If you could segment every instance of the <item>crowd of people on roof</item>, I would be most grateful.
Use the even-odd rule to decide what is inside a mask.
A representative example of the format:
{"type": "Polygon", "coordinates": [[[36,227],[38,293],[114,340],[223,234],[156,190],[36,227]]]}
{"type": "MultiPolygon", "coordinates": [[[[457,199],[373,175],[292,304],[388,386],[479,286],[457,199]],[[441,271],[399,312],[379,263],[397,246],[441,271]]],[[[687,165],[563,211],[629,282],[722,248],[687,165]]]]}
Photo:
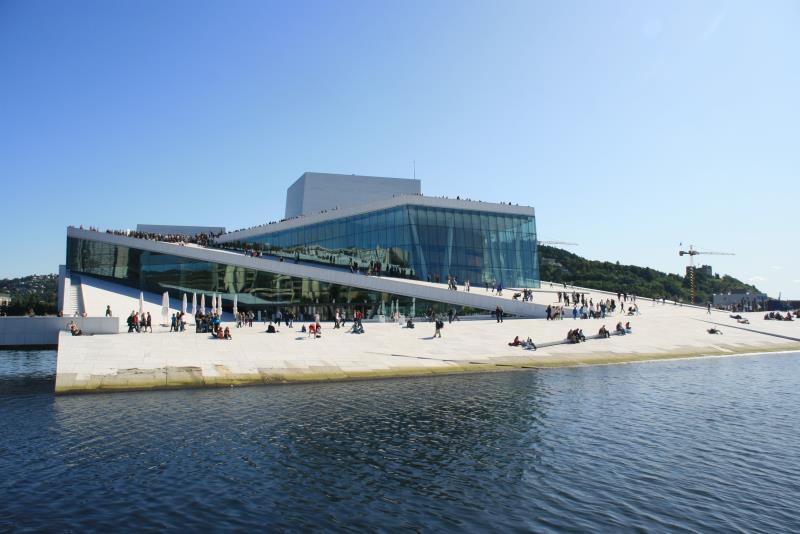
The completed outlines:
{"type": "MultiPolygon", "coordinates": [[[[200,233],[192,235],[182,234],[165,234],[149,232],[144,232],[132,230],[117,230],[107,229],[105,233],[109,234],[135,238],[181,244],[190,243],[205,247],[209,246],[212,239],[221,234],[205,233],[200,233]]],[[[88,230],[97,232],[101,232],[97,227],[89,226],[88,230]]],[[[84,229],[83,224],[78,228],[84,229]]]]}

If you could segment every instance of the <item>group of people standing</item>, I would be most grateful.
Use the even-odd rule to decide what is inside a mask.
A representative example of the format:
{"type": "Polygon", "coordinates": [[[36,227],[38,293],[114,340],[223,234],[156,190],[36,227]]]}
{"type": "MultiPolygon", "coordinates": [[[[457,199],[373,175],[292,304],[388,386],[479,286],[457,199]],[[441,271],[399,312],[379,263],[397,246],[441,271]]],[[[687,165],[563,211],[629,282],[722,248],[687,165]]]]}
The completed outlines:
{"type": "Polygon", "coordinates": [[[560,291],[557,293],[558,297],[558,304],[563,302],[564,306],[569,306],[571,303],[576,304],[585,304],[585,293],[573,292],[569,293],[565,291],[560,291]]]}
{"type": "Polygon", "coordinates": [[[211,333],[216,334],[216,330],[221,326],[221,318],[218,313],[215,312],[204,314],[199,309],[195,315],[195,323],[196,333],[211,333]]]}
{"type": "MultiPolygon", "coordinates": [[[[457,291],[457,277],[450,274],[448,274],[447,282],[448,288],[448,289],[453,291],[457,291]]],[[[465,290],[469,292],[469,282],[467,281],[465,285],[465,290]]]]}
{"type": "Polygon", "coordinates": [[[490,284],[488,281],[484,283],[486,292],[490,292],[489,291],[491,287],[491,291],[494,295],[495,291],[498,296],[502,296],[503,287],[501,283],[494,284],[490,284]]]}
{"type": "Polygon", "coordinates": [[[132,310],[127,319],[128,333],[137,332],[137,333],[148,332],[152,333],[152,319],[149,312],[140,314],[132,310]]]}
{"type": "Polygon", "coordinates": [[[186,324],[185,313],[183,312],[177,312],[172,314],[170,321],[170,332],[181,332],[185,331],[186,324]]]}
{"type": "Polygon", "coordinates": [[[246,326],[251,327],[253,326],[253,321],[256,315],[251,311],[239,311],[236,315],[237,322],[236,327],[239,328],[246,326]]]}
{"type": "MultiPolygon", "coordinates": [[[[573,319],[600,319],[605,318],[607,314],[614,314],[618,308],[616,299],[602,299],[596,303],[590,298],[587,303],[584,295],[574,302],[575,303],[572,310],[573,319]]],[[[546,316],[547,320],[558,320],[564,318],[564,306],[552,305],[548,305],[546,312],[546,316]]],[[[628,315],[639,315],[639,310],[638,305],[634,303],[629,308],[628,315]]],[[[564,295],[562,300],[568,304],[570,297],[569,295],[564,295]]],[[[626,312],[624,306],[619,305],[620,313],[626,312]]]]}

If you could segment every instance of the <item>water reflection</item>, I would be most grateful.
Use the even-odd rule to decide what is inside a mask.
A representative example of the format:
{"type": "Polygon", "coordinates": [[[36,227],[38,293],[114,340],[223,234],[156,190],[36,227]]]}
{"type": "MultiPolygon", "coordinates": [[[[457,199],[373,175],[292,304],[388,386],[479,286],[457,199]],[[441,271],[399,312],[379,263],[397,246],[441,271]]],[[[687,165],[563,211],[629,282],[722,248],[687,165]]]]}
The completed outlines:
{"type": "MultiPolygon", "coordinates": [[[[797,412],[800,355],[700,360],[651,364],[342,383],[53,397],[42,391],[0,395],[3,423],[14,429],[0,444],[0,529],[124,530],[129,525],[150,530],[251,529],[290,530],[451,530],[456,531],[701,530],[798,531],[796,510],[800,504],[800,456],[790,444],[800,438],[800,416],[797,412]]],[[[13,363],[2,363],[2,376],[8,377],[27,360],[22,355],[13,363]]]]}

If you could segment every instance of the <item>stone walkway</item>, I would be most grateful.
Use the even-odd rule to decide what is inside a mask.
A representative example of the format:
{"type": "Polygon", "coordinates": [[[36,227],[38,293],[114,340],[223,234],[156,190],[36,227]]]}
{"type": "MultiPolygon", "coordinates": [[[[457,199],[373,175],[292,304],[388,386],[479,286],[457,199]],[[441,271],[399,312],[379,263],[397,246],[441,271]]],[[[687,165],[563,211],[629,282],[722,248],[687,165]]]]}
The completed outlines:
{"type": "Polygon", "coordinates": [[[233,341],[215,340],[193,331],[172,334],[157,326],[155,334],[129,334],[77,337],[62,334],[59,345],[56,392],[209,386],[409,376],[472,371],[492,371],[527,368],[599,364],[706,355],[730,355],[753,352],[800,350],[800,342],[785,338],[800,338],[800,322],[763,321],[763,314],[748,314],[754,331],[740,329],[727,313],[715,312],[710,316],[702,309],[640,302],[641,316],[619,315],[602,320],[576,320],[506,319],[501,325],[492,320],[465,320],[444,326],[442,339],[433,338],[433,324],[421,321],[413,331],[396,324],[365,323],[366,334],[356,335],[324,323],[322,338],[315,339],[299,332],[300,323],[293,328],[280,327],[278,334],[267,334],[263,323],[239,330],[231,322],[233,341]],[[634,332],[630,335],[591,340],[577,345],[561,344],[530,351],[507,345],[516,335],[523,339],[529,336],[538,344],[563,340],[568,330],[579,326],[590,337],[604,324],[611,331],[618,321],[630,321],[634,332]],[[709,319],[719,324],[724,335],[708,335],[709,319]]]}

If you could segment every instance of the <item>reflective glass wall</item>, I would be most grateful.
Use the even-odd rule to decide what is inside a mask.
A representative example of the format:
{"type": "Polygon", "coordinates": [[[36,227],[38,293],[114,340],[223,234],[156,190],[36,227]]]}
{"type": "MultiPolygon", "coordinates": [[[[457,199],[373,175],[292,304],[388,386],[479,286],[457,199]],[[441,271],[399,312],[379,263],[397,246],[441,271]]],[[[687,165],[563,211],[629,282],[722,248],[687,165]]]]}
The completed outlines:
{"type": "MultiPolygon", "coordinates": [[[[400,314],[422,316],[430,309],[437,313],[446,313],[453,306],[392,294],[376,292],[313,280],[257,271],[240,267],[179,257],[84,239],[67,238],[67,266],[74,273],[85,274],[123,284],[140,290],[158,293],[168,291],[173,298],[181,298],[185,292],[191,302],[191,293],[204,294],[218,293],[222,295],[225,308],[229,311],[236,293],[239,308],[272,313],[278,309],[294,312],[298,317],[302,314],[307,318],[319,313],[322,319],[332,319],[337,308],[352,317],[354,311],[360,311],[368,318],[382,311],[388,316],[393,304],[398,305],[400,314]]],[[[459,310],[468,313],[477,310],[459,310]]]]}
{"type": "MultiPolygon", "coordinates": [[[[408,205],[248,238],[247,245],[271,253],[308,261],[318,261],[347,267],[355,261],[361,269],[380,261],[384,274],[443,282],[452,274],[461,285],[468,279],[473,286],[501,284],[505,287],[539,287],[539,278],[535,218],[531,216],[436,208],[408,205]]],[[[231,244],[239,247],[245,244],[231,244]]]]}

